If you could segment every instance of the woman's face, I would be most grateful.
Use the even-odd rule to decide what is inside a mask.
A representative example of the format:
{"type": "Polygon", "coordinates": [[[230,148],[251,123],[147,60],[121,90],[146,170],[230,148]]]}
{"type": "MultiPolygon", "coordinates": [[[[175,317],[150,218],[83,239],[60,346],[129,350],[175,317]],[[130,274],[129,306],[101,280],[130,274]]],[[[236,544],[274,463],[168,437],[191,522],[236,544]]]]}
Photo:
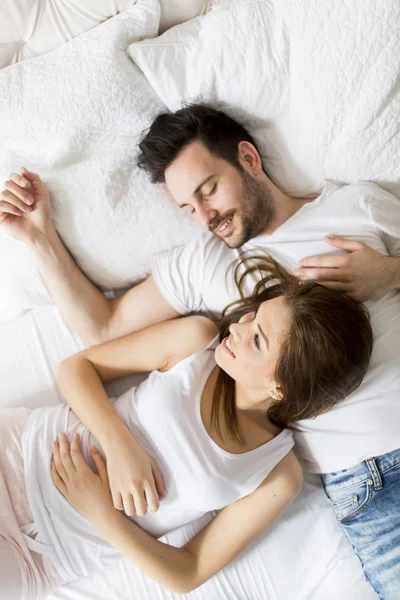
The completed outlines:
{"type": "Polygon", "coordinates": [[[233,378],[247,393],[248,397],[260,398],[264,394],[264,399],[271,397],[278,400],[282,398],[282,390],[277,384],[274,376],[283,341],[290,327],[291,319],[291,311],[285,298],[281,296],[261,303],[257,311],[246,313],[238,323],[232,324],[229,329],[230,335],[221,342],[216,349],[215,356],[217,364],[233,378]]]}

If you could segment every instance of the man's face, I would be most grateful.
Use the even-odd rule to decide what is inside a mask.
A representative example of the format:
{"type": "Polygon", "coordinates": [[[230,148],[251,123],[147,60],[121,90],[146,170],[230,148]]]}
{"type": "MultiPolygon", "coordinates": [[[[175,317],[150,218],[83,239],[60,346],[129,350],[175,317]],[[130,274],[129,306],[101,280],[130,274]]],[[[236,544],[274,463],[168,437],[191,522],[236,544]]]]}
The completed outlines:
{"type": "Polygon", "coordinates": [[[242,171],[236,168],[225,160],[210,153],[201,142],[195,141],[182,150],[177,157],[166,170],[165,177],[167,187],[174,200],[182,209],[192,213],[200,223],[222,239],[230,248],[237,248],[266,229],[274,214],[274,206],[266,183],[254,175],[244,159],[242,171]]]}

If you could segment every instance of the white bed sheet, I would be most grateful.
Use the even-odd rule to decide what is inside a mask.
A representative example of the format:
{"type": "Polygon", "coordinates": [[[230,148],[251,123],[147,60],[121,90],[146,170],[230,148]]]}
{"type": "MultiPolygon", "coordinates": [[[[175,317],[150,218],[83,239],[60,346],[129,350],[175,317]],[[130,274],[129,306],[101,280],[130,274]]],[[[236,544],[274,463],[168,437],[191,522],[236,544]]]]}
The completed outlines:
{"type": "MultiPolygon", "coordinates": [[[[185,597],[191,600],[339,600],[376,600],[375,594],[365,581],[358,561],[335,519],[318,477],[307,477],[303,491],[281,520],[268,533],[257,540],[241,557],[204,585],[185,597]]],[[[45,306],[27,312],[22,317],[0,327],[0,377],[2,393],[1,406],[34,406],[57,403],[63,400],[56,391],[54,373],[57,365],[64,358],[82,348],[82,343],[67,328],[55,307],[45,306]]],[[[169,600],[182,597],[168,592],[144,576],[135,567],[122,560],[109,569],[64,587],[50,600],[126,600],[169,600]]],[[[202,520],[187,526],[167,536],[166,540],[175,545],[182,545],[206,520],[202,520]]],[[[124,381],[113,385],[109,392],[113,395],[122,392],[130,382],[124,381]]]]}

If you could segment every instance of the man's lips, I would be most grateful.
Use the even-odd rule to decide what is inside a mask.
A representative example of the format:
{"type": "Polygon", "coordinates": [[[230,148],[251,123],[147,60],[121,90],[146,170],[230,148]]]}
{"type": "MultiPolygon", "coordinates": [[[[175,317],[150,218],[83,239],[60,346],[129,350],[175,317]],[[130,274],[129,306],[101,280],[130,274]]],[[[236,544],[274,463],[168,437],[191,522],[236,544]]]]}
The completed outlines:
{"type": "Polygon", "coordinates": [[[219,220],[218,224],[213,225],[211,229],[213,233],[220,235],[223,235],[229,231],[231,231],[233,227],[232,222],[233,224],[233,214],[230,214],[225,217],[221,220],[219,220]]]}

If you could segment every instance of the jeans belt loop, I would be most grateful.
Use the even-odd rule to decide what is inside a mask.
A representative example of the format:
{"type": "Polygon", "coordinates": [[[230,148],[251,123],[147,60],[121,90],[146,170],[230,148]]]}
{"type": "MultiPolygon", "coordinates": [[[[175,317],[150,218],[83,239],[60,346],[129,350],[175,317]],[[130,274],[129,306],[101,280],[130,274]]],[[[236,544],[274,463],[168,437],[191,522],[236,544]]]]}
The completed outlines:
{"type": "Polygon", "coordinates": [[[374,488],[376,491],[384,489],[383,488],[383,484],[379,470],[376,464],[376,462],[374,458],[370,458],[366,460],[367,465],[374,483],[374,488]]]}

